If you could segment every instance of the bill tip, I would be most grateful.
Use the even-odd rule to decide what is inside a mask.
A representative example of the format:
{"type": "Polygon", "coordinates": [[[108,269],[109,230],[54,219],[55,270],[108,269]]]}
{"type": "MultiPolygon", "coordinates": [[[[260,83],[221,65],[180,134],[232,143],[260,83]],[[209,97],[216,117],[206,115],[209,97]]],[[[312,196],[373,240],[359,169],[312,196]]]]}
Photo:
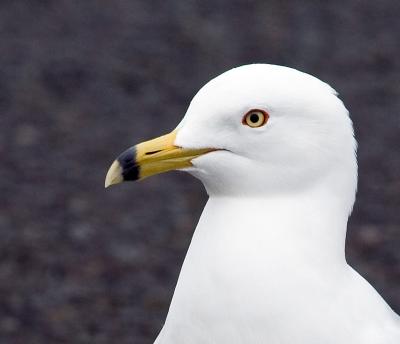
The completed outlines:
{"type": "Polygon", "coordinates": [[[105,180],[105,188],[107,188],[110,186],[121,183],[123,180],[122,172],[122,168],[120,164],[117,160],[115,160],[110,167],[107,173],[105,180]]]}

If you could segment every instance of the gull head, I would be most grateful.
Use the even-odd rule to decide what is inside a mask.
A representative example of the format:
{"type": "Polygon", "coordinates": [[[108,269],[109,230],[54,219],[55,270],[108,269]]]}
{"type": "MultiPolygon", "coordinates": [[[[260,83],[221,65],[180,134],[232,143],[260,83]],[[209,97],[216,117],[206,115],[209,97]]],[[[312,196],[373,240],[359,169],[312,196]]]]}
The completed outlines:
{"type": "Polygon", "coordinates": [[[224,73],[207,83],[194,97],[182,121],[172,133],[134,146],[122,153],[112,164],[106,178],[106,186],[129,180],[142,179],[151,175],[175,169],[185,170],[197,177],[202,181],[210,195],[220,196],[255,197],[321,188],[327,188],[333,193],[346,198],[350,208],[354,201],[357,178],[356,147],[351,120],[345,107],[335,91],[327,84],[308,74],[286,67],[264,64],[253,64],[235,68],[224,73]]]}

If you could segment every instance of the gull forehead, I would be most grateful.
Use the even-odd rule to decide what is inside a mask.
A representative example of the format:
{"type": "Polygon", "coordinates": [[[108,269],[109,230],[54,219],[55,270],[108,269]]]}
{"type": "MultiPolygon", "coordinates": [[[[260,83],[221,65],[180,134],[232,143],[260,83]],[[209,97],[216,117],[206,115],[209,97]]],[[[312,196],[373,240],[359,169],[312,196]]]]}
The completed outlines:
{"type": "Polygon", "coordinates": [[[203,86],[193,99],[188,112],[189,115],[191,108],[202,108],[207,107],[216,109],[221,108],[230,109],[238,106],[259,105],[268,105],[271,107],[276,107],[289,108],[291,104],[317,106],[320,104],[326,104],[326,100],[337,101],[337,92],[328,84],[308,74],[292,68],[275,65],[263,64],[252,64],[234,68],[216,77],[203,86]]]}

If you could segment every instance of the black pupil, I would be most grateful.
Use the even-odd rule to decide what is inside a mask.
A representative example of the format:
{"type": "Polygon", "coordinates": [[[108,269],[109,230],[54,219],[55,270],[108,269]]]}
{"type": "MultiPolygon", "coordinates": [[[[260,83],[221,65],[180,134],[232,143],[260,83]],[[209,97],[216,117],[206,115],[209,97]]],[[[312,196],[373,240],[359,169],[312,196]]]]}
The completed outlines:
{"type": "Polygon", "coordinates": [[[254,113],[250,115],[250,121],[253,123],[257,123],[259,120],[259,115],[255,113],[254,113]]]}

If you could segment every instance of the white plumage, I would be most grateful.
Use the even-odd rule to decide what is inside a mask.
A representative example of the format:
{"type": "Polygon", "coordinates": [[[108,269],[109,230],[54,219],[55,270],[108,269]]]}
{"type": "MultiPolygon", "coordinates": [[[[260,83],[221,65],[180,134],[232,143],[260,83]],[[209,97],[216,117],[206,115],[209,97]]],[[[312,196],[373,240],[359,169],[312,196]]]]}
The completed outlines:
{"type": "Polygon", "coordinates": [[[348,216],[353,206],[357,180],[356,145],[348,112],[331,87],[310,75],[285,67],[261,64],[244,66],[228,71],[205,85],[193,99],[184,119],[180,124],[175,144],[187,148],[214,147],[222,150],[206,154],[192,161],[194,167],[186,169],[203,182],[210,197],[197,226],[180,275],[165,324],[155,343],[164,344],[400,344],[400,320],[371,285],[347,265],[345,257],[345,239],[348,216]],[[270,114],[266,125],[255,129],[242,125],[241,118],[250,109],[262,109],[270,114]]]}

